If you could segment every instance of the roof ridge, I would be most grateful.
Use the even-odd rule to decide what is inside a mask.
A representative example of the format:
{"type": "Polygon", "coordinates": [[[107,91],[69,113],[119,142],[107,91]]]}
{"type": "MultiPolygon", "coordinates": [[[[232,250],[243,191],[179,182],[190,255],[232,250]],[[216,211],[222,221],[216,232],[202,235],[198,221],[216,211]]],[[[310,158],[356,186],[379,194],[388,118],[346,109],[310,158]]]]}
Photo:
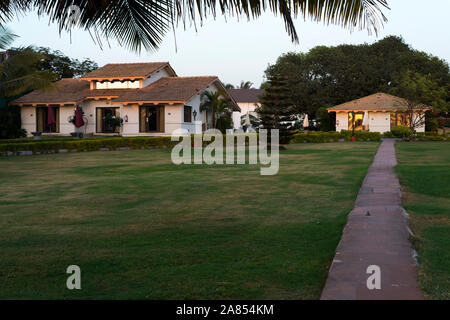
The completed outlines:
{"type": "Polygon", "coordinates": [[[108,65],[129,64],[169,64],[169,62],[167,61],[157,61],[155,62],[131,62],[115,63],[109,63],[105,64],[105,66],[108,65]]]}
{"type": "Polygon", "coordinates": [[[160,79],[169,78],[179,79],[196,78],[218,78],[218,76],[214,75],[208,75],[204,76],[191,76],[175,77],[166,77],[160,79]]]}

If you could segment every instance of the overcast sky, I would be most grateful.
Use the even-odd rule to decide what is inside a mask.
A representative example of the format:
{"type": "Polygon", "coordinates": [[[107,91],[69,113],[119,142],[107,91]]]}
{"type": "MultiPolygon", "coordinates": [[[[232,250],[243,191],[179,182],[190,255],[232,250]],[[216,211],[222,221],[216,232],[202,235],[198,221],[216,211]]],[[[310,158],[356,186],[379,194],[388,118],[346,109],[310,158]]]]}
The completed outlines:
{"type": "Polygon", "coordinates": [[[67,32],[59,35],[56,25],[49,23],[47,17],[38,18],[33,12],[15,19],[6,25],[19,37],[14,43],[14,47],[32,45],[48,47],[59,50],[71,57],[81,59],[87,57],[95,61],[101,66],[107,63],[132,62],[169,61],[179,76],[216,75],[225,83],[239,84],[241,80],[250,80],[257,86],[262,82],[264,71],[269,64],[273,64],[280,55],[289,51],[304,52],[318,45],[327,45],[372,43],[388,35],[398,35],[403,37],[412,47],[450,61],[450,21],[449,17],[450,7],[450,0],[388,0],[391,10],[384,10],[388,20],[378,36],[368,35],[367,31],[351,31],[335,26],[327,26],[297,18],[295,23],[300,39],[300,44],[293,44],[285,31],[282,19],[268,12],[258,19],[249,22],[245,19],[238,21],[233,17],[226,20],[222,17],[207,20],[197,31],[189,27],[185,30],[181,27],[176,30],[177,46],[176,52],[173,34],[169,33],[157,52],[143,52],[139,55],[121,47],[112,40],[110,48],[104,46],[103,50],[93,42],[87,31],[76,30],[72,31],[72,42],[67,32]]]}

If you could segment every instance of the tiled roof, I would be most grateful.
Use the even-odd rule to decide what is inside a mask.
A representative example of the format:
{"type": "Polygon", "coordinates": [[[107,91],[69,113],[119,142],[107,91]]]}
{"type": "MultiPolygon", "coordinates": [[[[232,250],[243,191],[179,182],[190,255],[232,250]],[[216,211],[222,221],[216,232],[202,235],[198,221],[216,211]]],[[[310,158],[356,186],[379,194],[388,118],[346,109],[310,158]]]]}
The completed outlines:
{"type": "Polygon", "coordinates": [[[167,66],[171,71],[173,76],[177,76],[173,70],[168,62],[151,62],[149,63],[122,63],[108,64],[81,77],[84,78],[124,78],[128,77],[132,78],[141,77],[146,77],[159,70],[163,69],[167,66]]]}
{"type": "Polygon", "coordinates": [[[252,102],[257,103],[259,102],[259,98],[263,95],[264,91],[263,89],[230,89],[228,90],[236,102],[252,102]]]}
{"type": "Polygon", "coordinates": [[[377,93],[372,95],[371,95],[358,99],[335,106],[327,109],[330,111],[367,110],[393,110],[406,107],[408,103],[405,99],[388,94],[382,93],[377,93]]]}
{"type": "Polygon", "coordinates": [[[23,96],[10,103],[25,104],[77,103],[82,101],[88,97],[113,97],[113,101],[120,102],[133,102],[146,101],[150,102],[155,101],[167,102],[172,101],[174,102],[185,103],[197,94],[215,82],[220,80],[215,76],[207,76],[203,77],[170,77],[162,78],[146,87],[139,89],[100,89],[90,90],[89,81],[81,79],[73,79],[69,78],[58,81],[53,90],[43,91],[37,90],[23,96]]]}
{"type": "Polygon", "coordinates": [[[55,87],[47,90],[46,91],[36,90],[21,97],[15,100],[14,103],[67,103],[80,101],[86,96],[86,92],[89,92],[89,82],[85,80],[75,79],[69,78],[65,78],[55,83],[55,87]]]}
{"type": "Polygon", "coordinates": [[[126,93],[114,100],[118,102],[159,101],[168,101],[187,102],[194,96],[213,83],[219,80],[217,76],[204,76],[202,77],[168,77],[162,78],[146,87],[130,92],[126,93]]]}

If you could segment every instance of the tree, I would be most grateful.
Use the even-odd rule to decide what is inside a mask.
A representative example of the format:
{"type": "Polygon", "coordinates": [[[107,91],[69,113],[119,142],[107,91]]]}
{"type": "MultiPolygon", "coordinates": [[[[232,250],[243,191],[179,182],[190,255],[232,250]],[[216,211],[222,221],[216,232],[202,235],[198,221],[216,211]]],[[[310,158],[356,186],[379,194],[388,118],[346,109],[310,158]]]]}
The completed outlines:
{"type": "Polygon", "coordinates": [[[166,0],[152,1],[138,0],[134,1],[122,0],[97,1],[87,0],[38,0],[34,1],[10,0],[3,3],[0,7],[0,19],[5,22],[16,14],[24,14],[30,11],[37,11],[39,15],[48,15],[50,21],[58,23],[59,31],[72,29],[74,22],[78,27],[94,32],[94,38],[101,44],[100,38],[116,39],[118,43],[136,51],[157,49],[166,33],[180,21],[185,24],[188,20],[192,22],[203,21],[209,15],[215,17],[218,12],[227,16],[236,15],[243,15],[249,18],[258,18],[266,9],[282,17],[285,23],[286,30],[291,37],[292,41],[298,42],[298,37],[292,18],[298,15],[307,16],[313,20],[336,24],[352,29],[356,27],[376,32],[386,20],[381,8],[387,8],[387,0],[251,0],[223,0],[219,1],[203,0],[190,1],[182,0],[166,0]],[[78,19],[72,20],[77,15],[68,15],[70,5],[77,5],[80,9],[78,19]]]}
{"type": "MultiPolygon", "coordinates": [[[[60,51],[52,51],[48,48],[22,47],[14,49],[7,49],[8,57],[0,62],[0,138],[15,138],[23,136],[24,132],[21,128],[21,123],[20,108],[8,106],[8,102],[14,100],[23,95],[33,90],[49,90],[53,87],[53,83],[60,78],[78,76],[97,68],[97,64],[89,59],[80,62],[65,56],[60,51]]],[[[5,49],[10,46],[14,37],[10,31],[0,28],[0,46],[5,49]]]]}
{"type": "Polygon", "coordinates": [[[212,128],[218,129],[224,133],[226,129],[231,128],[232,122],[233,103],[227,98],[227,94],[221,90],[215,92],[207,91],[202,92],[201,96],[201,100],[200,111],[205,111],[211,115],[212,119],[212,128]]]}
{"type": "Polygon", "coordinates": [[[288,143],[290,134],[289,134],[288,130],[295,118],[294,117],[295,110],[290,99],[291,95],[291,91],[288,85],[288,83],[285,77],[281,75],[276,74],[268,76],[267,86],[260,100],[261,106],[255,109],[260,119],[260,123],[264,129],[278,129],[279,131],[281,143],[288,143]]]}
{"type": "Polygon", "coordinates": [[[335,122],[336,120],[335,113],[329,113],[327,109],[328,108],[322,107],[317,110],[316,115],[316,120],[317,118],[319,124],[318,126],[320,131],[327,131],[325,132],[331,131],[335,131],[336,129],[335,122]]]}
{"type": "Polygon", "coordinates": [[[20,108],[8,106],[8,102],[15,99],[24,94],[36,89],[43,89],[50,88],[56,79],[56,75],[49,71],[41,71],[36,68],[39,63],[43,58],[43,55],[35,52],[29,48],[23,48],[18,52],[12,52],[10,56],[0,64],[0,138],[16,138],[24,136],[25,132],[21,127],[21,123],[20,108]]]}
{"type": "Polygon", "coordinates": [[[227,90],[232,89],[234,89],[235,88],[233,84],[227,83],[229,84],[226,84],[224,85],[227,90]]]}
{"type": "Polygon", "coordinates": [[[396,88],[392,89],[392,93],[397,95],[407,100],[407,105],[405,110],[400,109],[397,111],[405,113],[410,129],[414,130],[424,125],[426,121],[426,108],[429,107],[437,113],[443,112],[447,113],[450,105],[450,101],[447,100],[448,96],[448,89],[440,86],[438,82],[431,74],[425,75],[408,70],[405,74],[400,77],[397,82],[396,88]]]}
{"type": "Polygon", "coordinates": [[[98,68],[98,64],[88,58],[81,61],[69,57],[65,55],[59,50],[51,50],[50,48],[42,47],[33,47],[32,49],[36,52],[43,54],[45,58],[39,63],[38,68],[40,70],[48,70],[53,72],[57,74],[59,79],[64,78],[70,78],[79,77],[98,68]]]}
{"type": "MultiPolygon", "coordinates": [[[[358,45],[343,45],[332,47],[318,46],[305,53],[286,53],[279,57],[275,64],[269,66],[265,72],[266,77],[275,74],[281,74],[286,77],[292,93],[292,100],[299,114],[307,113],[311,116],[315,115],[319,108],[336,105],[378,92],[391,92],[398,84],[398,77],[404,75],[409,70],[425,75],[430,73],[440,87],[447,88],[450,82],[449,66],[447,62],[438,58],[413,49],[404,42],[401,37],[389,36],[371,45],[366,44],[358,45]]],[[[445,98],[449,100],[450,94],[445,98]]]]}
{"type": "Polygon", "coordinates": [[[239,88],[242,89],[251,89],[253,85],[254,84],[250,81],[241,81],[240,86],[239,88]]]}
{"type": "Polygon", "coordinates": [[[12,53],[11,56],[0,64],[0,98],[8,98],[16,96],[38,89],[49,88],[56,79],[56,74],[48,70],[43,71],[38,69],[38,66],[41,60],[45,58],[42,54],[34,52],[31,48],[27,47],[12,53]]]}

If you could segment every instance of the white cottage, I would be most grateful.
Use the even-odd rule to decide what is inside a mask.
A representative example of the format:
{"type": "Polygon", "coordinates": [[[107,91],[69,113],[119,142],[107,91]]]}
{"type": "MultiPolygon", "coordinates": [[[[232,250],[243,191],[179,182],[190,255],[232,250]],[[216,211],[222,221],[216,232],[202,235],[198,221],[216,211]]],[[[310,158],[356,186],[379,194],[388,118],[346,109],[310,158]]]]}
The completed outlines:
{"type": "Polygon", "coordinates": [[[169,135],[176,129],[185,129],[192,133],[200,133],[210,127],[212,116],[205,111],[200,112],[200,96],[202,92],[222,90],[227,94],[238,110],[235,100],[230,96],[217,76],[178,77],[168,62],[154,62],[152,63],[131,63],[109,64],[77,79],[67,78],[57,82],[54,89],[49,91],[34,91],[10,103],[21,107],[22,128],[30,135],[35,132],[54,135],[69,135],[76,130],[71,120],[74,115],[74,109],[77,104],[84,113],[85,126],[80,129],[84,132],[99,135],[116,135],[118,130],[125,136],[169,135]],[[124,121],[121,129],[110,125],[104,120],[119,115],[124,121]],[[49,112],[53,113],[56,123],[48,125],[49,112]]]}
{"type": "MultiPolygon", "coordinates": [[[[395,126],[402,125],[409,126],[409,119],[405,112],[407,108],[408,104],[405,99],[384,93],[378,93],[328,108],[328,112],[336,112],[336,131],[347,130],[352,130],[354,125],[356,131],[367,130],[365,131],[385,133],[389,131],[395,126]],[[367,115],[367,119],[363,118],[367,115]],[[355,119],[352,118],[354,114],[355,119]]],[[[425,132],[425,126],[424,124],[414,129],[418,132],[425,132]]],[[[420,112],[427,110],[429,108],[423,108],[420,112]]],[[[413,116],[418,117],[418,113],[413,116]]]]}

